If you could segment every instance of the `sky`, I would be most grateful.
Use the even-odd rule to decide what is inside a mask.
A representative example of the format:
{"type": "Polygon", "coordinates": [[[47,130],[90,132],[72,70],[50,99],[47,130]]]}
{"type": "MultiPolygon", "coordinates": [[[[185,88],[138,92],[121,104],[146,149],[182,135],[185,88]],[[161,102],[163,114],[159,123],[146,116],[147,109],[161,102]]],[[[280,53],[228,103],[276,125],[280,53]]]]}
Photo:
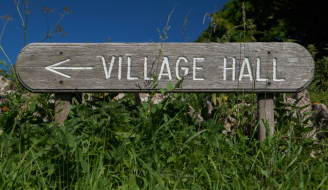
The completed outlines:
{"type": "MultiPolygon", "coordinates": [[[[210,20],[207,16],[204,23],[204,17],[206,13],[212,13],[216,10],[218,10],[229,0],[167,0],[163,1],[155,0],[87,0],[40,0],[34,7],[28,16],[27,27],[26,44],[40,42],[47,36],[47,17],[40,7],[47,6],[56,12],[48,13],[49,30],[51,31],[64,12],[63,7],[67,7],[73,13],[65,15],[59,23],[64,29],[63,33],[67,33],[67,36],[53,35],[52,39],[54,43],[106,43],[110,37],[110,43],[121,42],[151,43],[151,41],[160,42],[158,28],[162,33],[167,23],[169,15],[174,9],[169,21],[170,28],[167,34],[168,39],[165,42],[193,42],[207,27],[210,20]],[[186,24],[183,39],[183,26],[187,13],[188,16],[186,24]]],[[[14,20],[8,22],[3,32],[0,44],[10,60],[14,64],[20,51],[24,46],[24,29],[22,25],[22,20],[19,14],[14,0],[0,0],[0,16],[9,14],[14,20]]],[[[26,25],[24,6],[20,0],[19,9],[26,25]]],[[[0,60],[5,60],[8,64],[9,62],[5,55],[0,50],[0,60]]],[[[32,2],[28,7],[29,11],[38,0],[28,0],[32,2]]],[[[0,21],[0,29],[3,29],[4,23],[0,21]]],[[[52,42],[49,38],[43,42],[52,42]]],[[[54,29],[52,33],[56,33],[54,29]]],[[[4,67],[0,64],[0,68],[4,67]]]]}

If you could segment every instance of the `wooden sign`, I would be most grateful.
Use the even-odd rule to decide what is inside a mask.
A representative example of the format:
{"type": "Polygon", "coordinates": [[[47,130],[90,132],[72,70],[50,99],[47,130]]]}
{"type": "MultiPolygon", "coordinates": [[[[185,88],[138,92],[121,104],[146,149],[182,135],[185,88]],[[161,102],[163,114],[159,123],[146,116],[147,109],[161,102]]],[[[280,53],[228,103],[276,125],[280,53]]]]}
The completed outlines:
{"type": "Polygon", "coordinates": [[[297,92],[306,88],[310,83],[314,75],[315,62],[309,52],[303,47],[295,43],[168,43],[164,44],[140,43],[32,43],[25,47],[18,56],[16,64],[16,73],[22,85],[30,91],[35,92],[150,92],[153,86],[153,75],[158,77],[156,89],[166,88],[168,82],[175,84],[184,77],[182,88],[184,92],[234,92],[239,91],[252,92],[297,92]]]}

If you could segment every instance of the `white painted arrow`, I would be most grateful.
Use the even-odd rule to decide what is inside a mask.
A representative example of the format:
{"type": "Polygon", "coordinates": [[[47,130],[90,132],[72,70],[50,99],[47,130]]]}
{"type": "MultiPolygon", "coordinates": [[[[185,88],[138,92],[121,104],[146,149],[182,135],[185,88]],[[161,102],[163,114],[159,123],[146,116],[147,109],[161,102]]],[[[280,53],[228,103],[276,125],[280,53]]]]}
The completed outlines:
{"type": "Polygon", "coordinates": [[[57,71],[55,70],[61,69],[65,69],[80,70],[89,69],[93,69],[93,67],[55,67],[57,66],[70,61],[70,59],[68,59],[63,61],[62,61],[58,63],[56,63],[52,65],[45,67],[45,69],[60,75],[68,78],[72,78],[70,77],[72,76],[66,75],[57,71]]]}

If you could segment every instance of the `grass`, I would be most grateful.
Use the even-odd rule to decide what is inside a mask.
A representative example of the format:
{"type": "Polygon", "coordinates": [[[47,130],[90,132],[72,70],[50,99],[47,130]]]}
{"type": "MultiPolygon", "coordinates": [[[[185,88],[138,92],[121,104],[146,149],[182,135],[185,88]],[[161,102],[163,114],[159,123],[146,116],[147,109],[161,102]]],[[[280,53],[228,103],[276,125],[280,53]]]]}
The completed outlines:
{"type": "Polygon", "coordinates": [[[180,93],[171,95],[156,106],[150,101],[136,105],[133,94],[129,94],[123,99],[112,102],[113,93],[100,99],[100,94],[92,100],[82,104],[72,105],[69,117],[62,127],[58,128],[55,122],[44,123],[41,118],[47,111],[53,111],[53,104],[47,102],[50,95],[40,94],[34,96],[39,104],[31,104],[19,120],[16,113],[21,109],[19,104],[28,101],[19,95],[10,94],[10,110],[5,112],[0,118],[1,125],[4,132],[0,135],[1,141],[0,189],[163,189],[268,189],[293,189],[312,189],[321,188],[325,190],[328,186],[326,169],[327,159],[326,140],[317,141],[305,137],[301,120],[291,119],[293,113],[299,114],[300,109],[293,104],[291,111],[283,110],[284,105],[276,99],[277,121],[275,137],[268,137],[263,144],[250,136],[243,135],[243,130],[249,110],[245,107],[237,114],[226,111],[234,107],[233,97],[238,98],[236,94],[226,99],[224,94],[217,94],[218,99],[215,116],[200,122],[188,114],[190,104],[202,110],[202,102],[195,102],[194,98],[201,100],[210,94],[187,94],[180,93]],[[228,114],[236,119],[235,135],[221,133],[225,129],[223,123],[228,114]],[[315,158],[309,156],[314,150],[315,158]],[[35,116],[34,112],[38,112],[40,116],[35,116]],[[257,149],[259,142],[262,148],[257,149]]]}
{"type": "Polygon", "coordinates": [[[314,103],[321,103],[327,105],[328,105],[328,93],[325,91],[318,89],[312,89],[308,91],[310,96],[311,102],[314,103]]]}

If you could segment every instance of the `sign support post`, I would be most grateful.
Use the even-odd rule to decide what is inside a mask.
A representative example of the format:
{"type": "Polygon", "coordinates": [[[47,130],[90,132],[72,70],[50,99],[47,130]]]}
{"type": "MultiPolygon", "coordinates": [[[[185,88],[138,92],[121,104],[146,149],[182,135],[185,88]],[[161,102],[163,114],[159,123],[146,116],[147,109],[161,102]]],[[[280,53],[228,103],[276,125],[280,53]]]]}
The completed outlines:
{"type": "Polygon", "coordinates": [[[54,119],[60,124],[57,126],[61,127],[63,124],[69,113],[70,107],[70,106],[72,103],[72,93],[55,93],[55,115],[54,119]],[[60,113],[57,113],[58,112],[60,113]]]}
{"type": "Polygon", "coordinates": [[[269,133],[272,138],[274,134],[274,104],[273,100],[274,98],[274,94],[272,93],[258,93],[257,96],[257,102],[258,118],[259,126],[258,124],[257,135],[257,139],[263,142],[264,141],[266,137],[266,132],[265,123],[266,121],[269,126],[269,133]]]}

